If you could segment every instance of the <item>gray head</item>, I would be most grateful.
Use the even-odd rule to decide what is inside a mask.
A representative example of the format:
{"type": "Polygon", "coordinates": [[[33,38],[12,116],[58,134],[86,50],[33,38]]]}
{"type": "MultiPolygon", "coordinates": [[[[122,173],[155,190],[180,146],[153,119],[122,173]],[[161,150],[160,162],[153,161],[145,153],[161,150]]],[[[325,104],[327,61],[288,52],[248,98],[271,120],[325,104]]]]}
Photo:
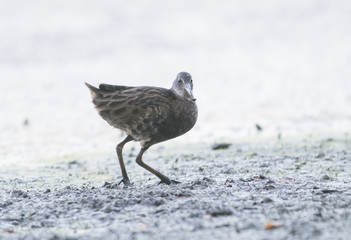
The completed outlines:
{"type": "Polygon", "coordinates": [[[190,99],[188,100],[196,101],[196,99],[194,97],[192,92],[193,88],[193,82],[192,78],[190,74],[186,72],[180,72],[177,76],[173,83],[172,88],[173,91],[179,96],[183,98],[190,99]]]}

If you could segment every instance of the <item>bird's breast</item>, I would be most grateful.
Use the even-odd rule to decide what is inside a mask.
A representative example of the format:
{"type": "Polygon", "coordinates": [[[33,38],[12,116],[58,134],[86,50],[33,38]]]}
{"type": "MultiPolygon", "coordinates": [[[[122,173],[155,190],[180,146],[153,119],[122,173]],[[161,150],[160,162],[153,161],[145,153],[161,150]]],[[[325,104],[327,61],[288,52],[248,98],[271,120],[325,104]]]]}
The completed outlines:
{"type": "Polygon", "coordinates": [[[166,137],[168,136],[171,138],[179,136],[185,133],[191,129],[195,124],[197,120],[197,115],[198,115],[196,103],[186,102],[182,102],[178,104],[172,109],[170,110],[168,115],[162,124],[159,125],[159,133],[166,137]]]}

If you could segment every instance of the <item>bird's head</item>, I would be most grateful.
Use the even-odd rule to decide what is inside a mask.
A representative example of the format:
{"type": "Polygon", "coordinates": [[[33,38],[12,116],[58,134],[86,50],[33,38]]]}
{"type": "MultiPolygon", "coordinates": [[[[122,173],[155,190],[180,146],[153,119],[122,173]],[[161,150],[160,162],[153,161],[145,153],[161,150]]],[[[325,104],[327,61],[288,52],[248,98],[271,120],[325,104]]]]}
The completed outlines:
{"type": "Polygon", "coordinates": [[[192,78],[190,74],[186,72],[180,72],[177,76],[173,83],[172,90],[179,96],[183,98],[190,99],[188,100],[196,101],[195,97],[193,95],[193,82],[192,78]]]}

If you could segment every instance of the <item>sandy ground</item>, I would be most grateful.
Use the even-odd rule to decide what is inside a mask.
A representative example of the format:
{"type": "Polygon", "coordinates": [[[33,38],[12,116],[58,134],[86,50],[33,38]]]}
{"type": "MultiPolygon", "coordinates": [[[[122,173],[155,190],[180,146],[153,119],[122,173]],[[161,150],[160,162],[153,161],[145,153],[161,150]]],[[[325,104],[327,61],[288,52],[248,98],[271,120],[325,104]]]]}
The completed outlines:
{"type": "Polygon", "coordinates": [[[201,146],[189,153],[168,155],[164,150],[153,151],[152,158],[149,162],[171,177],[183,183],[176,185],[159,185],[156,178],[143,170],[134,163],[135,151],[127,157],[127,167],[134,186],[126,188],[117,185],[113,180],[119,170],[115,159],[108,159],[97,156],[95,160],[88,157],[68,162],[64,161],[36,168],[29,176],[27,170],[21,170],[18,177],[18,169],[0,173],[8,177],[1,179],[1,238],[10,239],[201,239],[205,236],[211,239],[348,239],[351,227],[351,196],[350,183],[351,171],[350,152],[351,140],[337,139],[325,139],[318,141],[305,139],[298,144],[276,140],[263,143],[238,143],[225,150],[211,150],[210,146],[201,146]],[[271,229],[269,223],[277,227],[271,229]]]}
{"type": "Polygon", "coordinates": [[[206,235],[216,239],[346,239],[350,234],[350,200],[351,58],[351,4],[348,0],[326,1],[299,0],[290,2],[274,1],[163,1],[159,0],[130,2],[116,1],[23,1],[1,0],[0,6],[0,152],[0,239],[105,239],[109,237],[124,239],[198,239],[206,235]],[[130,189],[114,185],[121,178],[114,148],[124,135],[110,127],[97,116],[84,82],[95,85],[101,82],[130,85],[155,85],[168,88],[179,71],[189,71],[193,76],[199,111],[198,125],[184,136],[152,147],[145,155],[146,162],[183,183],[171,186],[158,185],[157,180],[134,163],[138,143],[130,143],[125,150],[127,168],[134,185],[130,189]],[[232,143],[229,149],[211,150],[215,143],[232,143]],[[265,225],[275,220],[278,228],[266,230],[265,225]],[[257,130],[256,123],[263,129],[257,130]]]}

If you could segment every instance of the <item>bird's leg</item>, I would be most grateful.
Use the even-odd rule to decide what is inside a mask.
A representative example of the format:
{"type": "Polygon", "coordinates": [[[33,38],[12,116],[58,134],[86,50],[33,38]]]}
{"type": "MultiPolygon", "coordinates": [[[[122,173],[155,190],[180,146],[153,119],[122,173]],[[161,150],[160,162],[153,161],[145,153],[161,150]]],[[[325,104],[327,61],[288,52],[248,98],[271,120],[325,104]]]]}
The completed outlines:
{"type": "Polygon", "coordinates": [[[172,180],[168,178],[168,177],[161,173],[157,171],[148,165],[143,162],[142,160],[142,156],[144,152],[149,148],[147,147],[142,147],[138,155],[137,156],[136,160],[137,164],[144,168],[155,175],[159,178],[161,179],[161,183],[165,183],[169,185],[169,184],[176,183],[180,183],[172,180]]]}
{"type": "Polygon", "coordinates": [[[116,146],[116,150],[120,166],[122,174],[123,179],[117,184],[121,184],[122,182],[126,185],[130,185],[130,183],[125,167],[123,159],[122,152],[124,145],[128,142],[133,140],[133,138],[132,137],[128,135],[125,139],[116,146]]]}

